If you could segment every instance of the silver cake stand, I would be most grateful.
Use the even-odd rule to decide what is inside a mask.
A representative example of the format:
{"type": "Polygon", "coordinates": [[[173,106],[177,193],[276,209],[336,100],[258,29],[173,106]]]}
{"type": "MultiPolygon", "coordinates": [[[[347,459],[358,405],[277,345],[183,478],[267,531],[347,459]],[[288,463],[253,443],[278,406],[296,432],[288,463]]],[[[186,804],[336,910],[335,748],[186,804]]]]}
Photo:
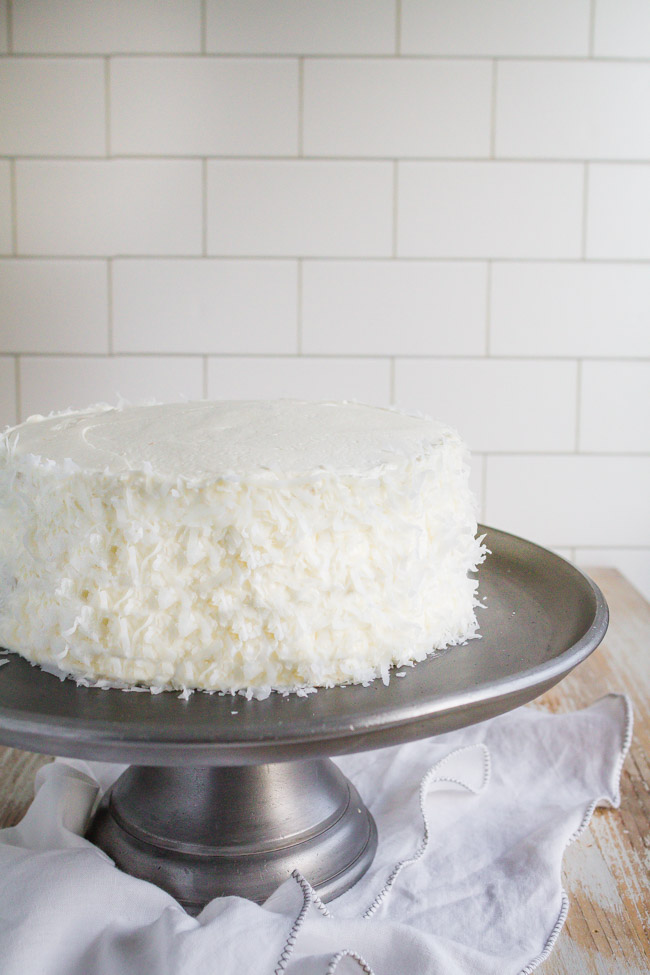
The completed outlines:
{"type": "Polygon", "coordinates": [[[104,798],[86,834],[125,871],[163,887],[193,915],[218,894],[237,894],[262,902],[295,868],[308,878],[326,900],[350,888],[370,866],[377,845],[376,825],[355,788],[328,757],[432,736],[479,722],[528,702],[558,682],[598,646],[607,628],[608,610],[601,592],[587,576],[558,556],[526,540],[492,529],[482,529],[491,553],[480,570],[480,595],[487,607],[479,611],[481,639],[437,653],[384,685],[380,679],[367,686],[322,689],[307,697],[272,695],[264,701],[198,693],[183,701],[175,691],[156,695],[79,687],[70,678],[62,681],[12,654],[9,665],[0,667],[0,743],[44,753],[131,764],[104,798]]]}

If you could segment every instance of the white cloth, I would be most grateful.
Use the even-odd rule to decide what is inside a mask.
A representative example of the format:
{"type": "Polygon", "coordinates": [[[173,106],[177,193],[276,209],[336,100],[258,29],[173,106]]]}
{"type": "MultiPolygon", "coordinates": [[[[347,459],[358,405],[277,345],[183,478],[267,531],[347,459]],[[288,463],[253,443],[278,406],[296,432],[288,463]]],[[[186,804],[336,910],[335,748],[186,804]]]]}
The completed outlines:
{"type": "Polygon", "coordinates": [[[0,955],[4,975],[279,975],[325,975],[366,972],[381,975],[517,975],[530,972],[547,956],[567,914],[567,899],[560,885],[563,849],[585,827],[597,803],[618,804],[620,772],[631,734],[631,708],[626,697],[610,694],[585,710],[556,716],[528,707],[448,735],[338,759],[343,771],[354,781],[379,824],[379,850],[371,869],[353,889],[324,907],[301,876],[288,879],[262,907],[238,897],[215,898],[196,919],[188,916],[172,897],[152,885],[124,874],[82,835],[99,795],[123,767],[59,759],[38,772],[35,799],[20,825],[0,831],[0,955]]]}

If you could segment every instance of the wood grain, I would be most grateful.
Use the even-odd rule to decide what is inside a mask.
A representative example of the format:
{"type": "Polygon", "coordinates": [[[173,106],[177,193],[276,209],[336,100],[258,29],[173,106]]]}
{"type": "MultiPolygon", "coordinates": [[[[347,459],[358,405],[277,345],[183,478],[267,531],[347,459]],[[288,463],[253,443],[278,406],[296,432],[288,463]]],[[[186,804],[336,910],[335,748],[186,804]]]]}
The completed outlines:
{"type": "Polygon", "coordinates": [[[615,569],[592,569],[588,572],[601,587],[610,607],[610,625],[604,642],[586,662],[535,703],[553,712],[573,710],[587,705],[608,692],[627,692],[634,708],[634,735],[621,777],[621,808],[596,810],[589,827],[565,853],[562,878],[571,903],[567,922],[549,958],[537,971],[544,975],[649,975],[650,961],[650,605],[615,569]]]}
{"type": "MultiPolygon", "coordinates": [[[[600,648],[580,667],[534,704],[556,713],[584,707],[608,692],[626,692],[634,706],[634,736],[621,778],[621,808],[596,810],[588,829],[564,854],[563,881],[571,903],[567,921],[549,958],[536,970],[542,975],[649,975],[650,963],[650,605],[615,569],[594,569],[589,572],[603,590],[610,606],[610,628],[600,648]]],[[[23,815],[32,799],[35,772],[51,758],[8,748],[0,748],[0,827],[14,825],[23,815]]]]}

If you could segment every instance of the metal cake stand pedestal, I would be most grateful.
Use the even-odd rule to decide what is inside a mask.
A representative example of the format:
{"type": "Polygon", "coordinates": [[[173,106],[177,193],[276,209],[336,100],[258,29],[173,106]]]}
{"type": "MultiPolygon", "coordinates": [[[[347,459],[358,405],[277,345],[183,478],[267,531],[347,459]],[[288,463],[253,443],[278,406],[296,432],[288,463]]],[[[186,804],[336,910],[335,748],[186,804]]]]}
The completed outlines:
{"type": "Polygon", "coordinates": [[[558,682],[598,646],[607,628],[608,610],[599,588],[584,574],[558,556],[524,539],[483,527],[491,553],[480,570],[480,595],[487,607],[479,610],[481,639],[434,654],[385,686],[379,679],[368,686],[336,687],[305,696],[273,694],[264,701],[196,692],[186,701],[175,692],[152,694],[79,687],[70,679],[62,681],[12,654],[9,665],[0,668],[0,743],[44,753],[131,764],[104,797],[87,833],[125,871],[163,887],[194,915],[216,895],[238,894],[261,902],[296,868],[329,900],[351,887],[372,863],[377,841],[375,824],[358,793],[329,757],[441,734],[485,720],[532,700],[558,682]]]}

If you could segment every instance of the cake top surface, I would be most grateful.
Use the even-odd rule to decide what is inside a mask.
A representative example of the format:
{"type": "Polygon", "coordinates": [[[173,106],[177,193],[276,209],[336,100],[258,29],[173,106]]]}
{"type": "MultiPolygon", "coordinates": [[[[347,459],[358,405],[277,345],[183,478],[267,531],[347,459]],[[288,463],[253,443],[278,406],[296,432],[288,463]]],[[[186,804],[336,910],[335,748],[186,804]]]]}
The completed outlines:
{"type": "Polygon", "coordinates": [[[70,460],[84,470],[118,474],[130,471],[152,472],[167,477],[194,480],[217,475],[253,476],[264,470],[280,475],[303,474],[323,469],[353,473],[369,471],[429,453],[444,439],[457,436],[447,426],[432,420],[390,409],[345,402],[306,402],[294,400],[263,400],[255,401],[202,401],[155,405],[111,407],[103,404],[82,411],[57,414],[49,417],[34,416],[5,434],[5,441],[16,455],[32,455],[57,464],[70,460]]]}

